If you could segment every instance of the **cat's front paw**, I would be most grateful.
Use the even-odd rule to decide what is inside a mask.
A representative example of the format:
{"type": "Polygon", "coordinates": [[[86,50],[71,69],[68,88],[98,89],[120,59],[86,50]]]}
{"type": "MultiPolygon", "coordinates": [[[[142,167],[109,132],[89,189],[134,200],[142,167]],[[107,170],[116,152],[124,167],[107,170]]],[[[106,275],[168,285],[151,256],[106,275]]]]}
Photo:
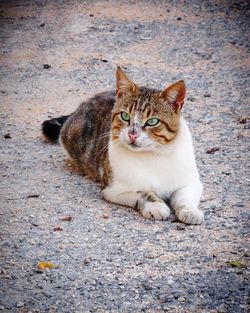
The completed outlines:
{"type": "Polygon", "coordinates": [[[169,217],[170,213],[170,209],[168,207],[165,203],[157,202],[146,202],[142,210],[141,211],[142,216],[147,219],[165,220],[169,217]]]}
{"type": "Polygon", "coordinates": [[[192,210],[193,209],[183,208],[176,214],[179,221],[180,221],[187,224],[192,224],[196,225],[201,224],[204,222],[204,213],[198,209],[192,210]]]}

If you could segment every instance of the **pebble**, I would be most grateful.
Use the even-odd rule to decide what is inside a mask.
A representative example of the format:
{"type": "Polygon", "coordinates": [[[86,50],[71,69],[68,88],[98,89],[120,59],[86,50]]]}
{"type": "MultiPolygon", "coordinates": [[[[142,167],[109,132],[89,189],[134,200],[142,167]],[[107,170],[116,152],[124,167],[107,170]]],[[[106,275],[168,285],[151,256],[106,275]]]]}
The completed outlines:
{"type": "Polygon", "coordinates": [[[185,224],[181,224],[179,225],[180,224],[176,225],[176,230],[185,230],[186,228],[185,224]]]}
{"type": "Polygon", "coordinates": [[[174,284],[174,280],[169,278],[167,281],[167,284],[171,285],[174,284]]]}
{"type": "Polygon", "coordinates": [[[177,300],[180,302],[185,302],[187,300],[183,297],[179,297],[177,300]]]}
{"type": "Polygon", "coordinates": [[[24,306],[25,305],[24,302],[21,301],[17,303],[16,306],[17,307],[19,308],[24,306]]]}
{"type": "Polygon", "coordinates": [[[51,67],[52,66],[48,64],[44,64],[43,67],[45,69],[50,69],[51,67]]]}
{"type": "Polygon", "coordinates": [[[12,138],[10,134],[11,133],[6,133],[4,136],[5,139],[11,139],[12,138]]]}
{"type": "Polygon", "coordinates": [[[211,94],[207,92],[205,92],[204,95],[204,97],[211,97],[211,94]]]}
{"type": "Polygon", "coordinates": [[[189,95],[187,98],[187,100],[192,101],[190,102],[195,102],[196,100],[194,96],[193,95],[189,95]]]}

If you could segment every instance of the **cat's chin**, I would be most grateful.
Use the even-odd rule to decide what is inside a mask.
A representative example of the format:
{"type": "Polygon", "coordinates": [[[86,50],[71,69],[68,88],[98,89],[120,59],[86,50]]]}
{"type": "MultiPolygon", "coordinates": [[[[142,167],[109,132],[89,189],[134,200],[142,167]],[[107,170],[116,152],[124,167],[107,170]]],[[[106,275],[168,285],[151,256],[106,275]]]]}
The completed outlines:
{"type": "Polygon", "coordinates": [[[131,151],[136,152],[150,152],[154,151],[154,148],[152,147],[145,146],[141,146],[137,144],[131,143],[127,143],[122,145],[124,146],[124,147],[131,151]]]}
{"type": "Polygon", "coordinates": [[[149,145],[143,145],[136,143],[132,143],[122,140],[113,140],[113,143],[123,148],[124,149],[134,152],[154,152],[159,150],[159,146],[153,144],[149,145]]]}

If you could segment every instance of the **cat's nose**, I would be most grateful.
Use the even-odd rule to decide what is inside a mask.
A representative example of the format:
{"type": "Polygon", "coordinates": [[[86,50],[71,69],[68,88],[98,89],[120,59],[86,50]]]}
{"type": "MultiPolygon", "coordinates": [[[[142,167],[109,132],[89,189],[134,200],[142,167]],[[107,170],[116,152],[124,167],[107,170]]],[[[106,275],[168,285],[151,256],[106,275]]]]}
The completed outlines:
{"type": "Polygon", "coordinates": [[[140,134],[135,132],[131,131],[133,132],[128,132],[129,140],[130,138],[131,143],[134,143],[138,137],[139,135],[140,134]]]}

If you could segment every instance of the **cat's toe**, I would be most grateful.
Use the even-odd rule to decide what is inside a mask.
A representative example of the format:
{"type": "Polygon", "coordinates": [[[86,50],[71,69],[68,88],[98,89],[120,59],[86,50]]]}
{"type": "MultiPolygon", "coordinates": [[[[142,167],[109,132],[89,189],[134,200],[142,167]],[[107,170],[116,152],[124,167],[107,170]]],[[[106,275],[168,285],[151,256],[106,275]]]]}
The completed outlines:
{"type": "Polygon", "coordinates": [[[202,224],[204,221],[204,213],[201,211],[197,209],[196,210],[192,210],[184,208],[177,213],[177,217],[179,220],[180,221],[187,224],[191,224],[195,225],[202,224]]]}
{"type": "Polygon", "coordinates": [[[153,219],[151,218],[158,220],[165,220],[169,217],[170,213],[170,210],[166,204],[159,202],[147,202],[141,212],[143,217],[149,219],[153,219]]]}

